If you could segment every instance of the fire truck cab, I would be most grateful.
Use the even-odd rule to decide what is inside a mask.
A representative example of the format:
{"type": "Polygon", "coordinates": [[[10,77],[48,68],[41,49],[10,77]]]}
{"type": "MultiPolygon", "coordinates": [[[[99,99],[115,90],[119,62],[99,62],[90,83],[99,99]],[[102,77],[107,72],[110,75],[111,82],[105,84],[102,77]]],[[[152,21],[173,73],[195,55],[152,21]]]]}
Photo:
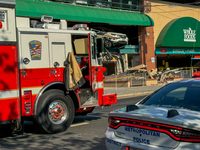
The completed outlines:
{"type": "MultiPolygon", "coordinates": [[[[74,115],[85,115],[93,110],[97,106],[109,106],[117,101],[116,94],[104,94],[103,83],[103,73],[105,70],[101,63],[101,58],[98,57],[97,38],[94,32],[87,30],[76,30],[77,26],[74,26],[74,30],[68,30],[66,20],[61,20],[57,23],[52,23],[53,18],[49,16],[41,16],[41,22],[38,23],[27,17],[23,17],[15,16],[15,0],[0,0],[0,86],[0,129],[6,128],[12,131],[19,126],[24,118],[31,117],[40,130],[49,133],[54,133],[64,131],[73,123],[74,115]]],[[[87,28],[84,24],[81,28],[87,28]]]]}

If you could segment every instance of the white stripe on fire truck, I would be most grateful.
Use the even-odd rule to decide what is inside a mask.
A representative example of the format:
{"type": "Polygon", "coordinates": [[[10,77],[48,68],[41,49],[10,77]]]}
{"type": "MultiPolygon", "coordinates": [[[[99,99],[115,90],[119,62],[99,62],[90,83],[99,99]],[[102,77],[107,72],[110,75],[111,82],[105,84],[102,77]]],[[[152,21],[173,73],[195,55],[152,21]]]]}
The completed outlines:
{"type": "MultiPolygon", "coordinates": [[[[24,95],[24,91],[32,91],[32,95],[38,94],[42,88],[43,87],[31,87],[27,88],[22,88],[22,95],[24,95]]],[[[96,89],[104,88],[103,87],[103,82],[96,82],[95,90],[96,89]]]]}
{"type": "Polygon", "coordinates": [[[104,88],[103,87],[103,82],[96,82],[95,90],[96,89],[104,88]]]}
{"type": "Polygon", "coordinates": [[[31,87],[27,88],[23,88],[21,89],[22,91],[22,95],[24,95],[24,91],[31,91],[32,93],[32,95],[38,94],[41,89],[43,88],[41,87],[31,87]]]}
{"type": "Polygon", "coordinates": [[[1,99],[14,98],[19,97],[19,90],[11,90],[9,91],[0,91],[0,101],[1,99]]]}

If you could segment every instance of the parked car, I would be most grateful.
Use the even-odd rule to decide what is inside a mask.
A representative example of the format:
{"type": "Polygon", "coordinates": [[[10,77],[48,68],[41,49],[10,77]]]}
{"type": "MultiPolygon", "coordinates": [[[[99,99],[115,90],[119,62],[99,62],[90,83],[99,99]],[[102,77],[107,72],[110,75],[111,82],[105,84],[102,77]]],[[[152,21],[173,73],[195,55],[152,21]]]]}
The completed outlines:
{"type": "Polygon", "coordinates": [[[96,32],[98,37],[102,38],[103,36],[105,43],[105,47],[108,48],[112,47],[113,46],[120,46],[127,45],[128,43],[128,38],[126,34],[114,32],[115,31],[111,32],[107,30],[112,30],[110,29],[98,27],[95,28],[92,28],[92,30],[96,32]]]}
{"type": "Polygon", "coordinates": [[[109,120],[108,118],[109,126],[105,134],[106,138],[106,145],[108,150],[147,150],[151,149],[156,150],[170,150],[168,149],[183,150],[185,149],[190,150],[200,150],[200,80],[196,78],[192,79],[182,80],[177,82],[173,82],[167,85],[147,96],[136,104],[134,105],[129,105],[125,108],[118,109],[109,113],[109,120]]]}

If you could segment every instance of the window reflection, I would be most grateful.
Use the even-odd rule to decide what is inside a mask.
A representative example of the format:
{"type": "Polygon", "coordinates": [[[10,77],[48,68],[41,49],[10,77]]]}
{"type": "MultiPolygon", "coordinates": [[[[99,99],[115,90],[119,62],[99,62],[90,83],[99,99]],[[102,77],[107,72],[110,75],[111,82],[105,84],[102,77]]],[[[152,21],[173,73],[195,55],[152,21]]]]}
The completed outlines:
{"type": "Polygon", "coordinates": [[[140,5],[140,1],[138,0],[53,0],[51,1],[57,2],[72,3],[86,5],[99,7],[112,8],[123,9],[128,10],[141,11],[138,9],[140,5]]]}

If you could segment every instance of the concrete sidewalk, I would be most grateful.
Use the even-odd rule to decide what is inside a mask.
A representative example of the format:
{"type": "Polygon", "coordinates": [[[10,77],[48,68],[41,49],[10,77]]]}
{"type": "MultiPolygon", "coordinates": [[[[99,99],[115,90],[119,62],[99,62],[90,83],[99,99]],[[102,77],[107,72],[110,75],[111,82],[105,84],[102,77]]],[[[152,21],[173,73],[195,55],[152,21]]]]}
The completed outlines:
{"type": "Polygon", "coordinates": [[[117,93],[117,97],[118,99],[122,98],[131,97],[138,96],[147,95],[164,86],[164,84],[160,84],[158,85],[146,86],[130,87],[118,87],[117,89],[114,87],[105,87],[104,89],[104,93],[117,93]]]}

